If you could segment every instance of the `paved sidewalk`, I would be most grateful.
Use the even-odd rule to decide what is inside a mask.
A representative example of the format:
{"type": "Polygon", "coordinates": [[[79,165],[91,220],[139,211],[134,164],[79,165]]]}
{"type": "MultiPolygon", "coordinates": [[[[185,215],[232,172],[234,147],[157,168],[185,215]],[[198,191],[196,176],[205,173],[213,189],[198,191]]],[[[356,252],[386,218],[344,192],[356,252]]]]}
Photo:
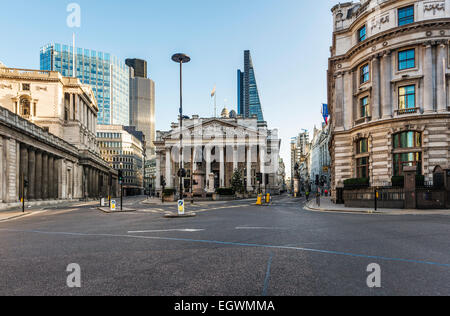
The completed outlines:
{"type": "Polygon", "coordinates": [[[10,220],[15,218],[22,217],[28,215],[32,213],[31,211],[24,211],[26,212],[18,211],[1,211],[0,214],[0,222],[10,220]]]}
{"type": "Polygon", "coordinates": [[[330,197],[322,197],[321,199],[320,206],[317,206],[315,199],[311,200],[307,203],[306,208],[312,211],[332,212],[347,213],[376,214],[393,215],[450,215],[450,210],[435,210],[437,209],[429,210],[405,209],[379,209],[376,211],[372,208],[348,208],[343,205],[339,205],[332,203],[330,197]]]}

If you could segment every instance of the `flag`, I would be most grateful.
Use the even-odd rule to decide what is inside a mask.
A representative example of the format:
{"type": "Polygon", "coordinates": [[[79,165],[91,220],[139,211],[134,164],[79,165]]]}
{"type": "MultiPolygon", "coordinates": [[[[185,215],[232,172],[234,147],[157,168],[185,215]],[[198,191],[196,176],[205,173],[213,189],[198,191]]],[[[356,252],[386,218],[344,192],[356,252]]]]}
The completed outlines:
{"type": "Polygon", "coordinates": [[[214,86],[214,88],[212,92],[211,93],[211,98],[215,96],[216,94],[216,86],[214,86]]]}
{"type": "Polygon", "coordinates": [[[327,104],[323,104],[322,106],[322,110],[321,112],[323,117],[326,124],[327,125],[328,125],[328,121],[329,115],[328,106],[327,104]]]}

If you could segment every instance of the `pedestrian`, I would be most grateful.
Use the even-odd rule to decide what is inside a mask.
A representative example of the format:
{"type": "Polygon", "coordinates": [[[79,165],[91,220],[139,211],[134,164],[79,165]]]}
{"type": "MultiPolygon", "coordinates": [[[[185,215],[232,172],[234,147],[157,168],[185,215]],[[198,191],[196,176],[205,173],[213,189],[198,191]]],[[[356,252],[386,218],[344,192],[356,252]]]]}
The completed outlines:
{"type": "Polygon", "coordinates": [[[316,195],[316,202],[317,206],[321,207],[320,206],[320,196],[321,198],[320,192],[317,192],[316,195]]]}
{"type": "Polygon", "coordinates": [[[305,196],[306,194],[306,201],[309,201],[309,193],[310,195],[309,191],[306,191],[305,196]]]}

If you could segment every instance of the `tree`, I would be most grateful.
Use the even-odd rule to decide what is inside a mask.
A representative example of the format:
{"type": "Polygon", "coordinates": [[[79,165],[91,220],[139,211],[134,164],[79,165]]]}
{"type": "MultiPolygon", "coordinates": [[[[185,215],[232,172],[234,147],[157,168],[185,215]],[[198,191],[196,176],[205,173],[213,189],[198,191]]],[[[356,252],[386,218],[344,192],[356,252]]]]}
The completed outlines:
{"type": "Polygon", "coordinates": [[[244,189],[243,184],[242,174],[241,170],[237,169],[235,169],[232,179],[232,186],[233,190],[237,193],[244,193],[244,189]]]}

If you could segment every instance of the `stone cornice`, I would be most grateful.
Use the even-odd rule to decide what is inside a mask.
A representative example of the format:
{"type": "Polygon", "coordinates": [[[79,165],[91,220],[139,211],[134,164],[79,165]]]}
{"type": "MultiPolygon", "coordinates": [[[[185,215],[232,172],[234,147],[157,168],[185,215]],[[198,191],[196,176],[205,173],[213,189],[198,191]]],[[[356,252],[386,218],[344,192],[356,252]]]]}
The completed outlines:
{"type": "MultiPolygon", "coordinates": [[[[404,26],[391,29],[378,34],[374,36],[370,37],[365,41],[351,48],[346,54],[332,57],[330,59],[331,62],[343,61],[350,58],[356,54],[364,49],[368,48],[381,43],[386,43],[386,40],[396,37],[400,34],[416,32],[417,30],[421,31],[430,29],[431,28],[436,29],[436,27],[442,27],[450,29],[450,21],[449,17],[444,19],[428,20],[426,21],[418,22],[404,26]]],[[[432,41],[432,37],[426,40],[428,41],[432,41]]],[[[438,37],[443,37],[440,33],[438,37]]]]}
{"type": "Polygon", "coordinates": [[[357,132],[359,130],[363,130],[367,128],[373,128],[381,126],[386,125],[387,128],[391,128],[391,123],[404,122],[411,122],[410,125],[417,125],[417,123],[412,123],[414,121],[434,119],[450,119],[450,113],[434,113],[432,114],[427,114],[411,115],[391,118],[389,119],[373,121],[368,123],[359,125],[348,130],[340,131],[333,131],[333,136],[345,135],[351,133],[357,132]]]}

